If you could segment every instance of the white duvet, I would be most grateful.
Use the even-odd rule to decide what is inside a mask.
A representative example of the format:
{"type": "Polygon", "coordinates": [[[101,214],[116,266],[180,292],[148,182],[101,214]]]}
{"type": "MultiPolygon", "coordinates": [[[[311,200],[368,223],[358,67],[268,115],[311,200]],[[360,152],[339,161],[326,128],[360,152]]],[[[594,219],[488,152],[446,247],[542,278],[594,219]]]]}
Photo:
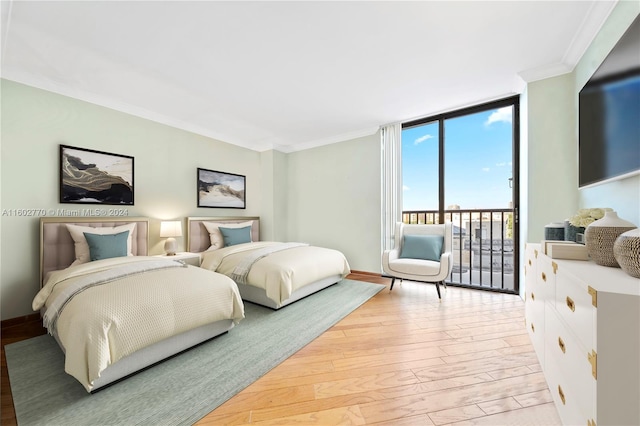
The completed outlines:
{"type": "MultiPolygon", "coordinates": [[[[307,285],[328,277],[339,275],[343,277],[350,273],[349,265],[344,255],[339,251],[331,249],[306,245],[292,245],[288,242],[289,246],[285,249],[276,251],[258,259],[252,266],[246,276],[246,284],[254,286],[265,290],[267,297],[277,303],[281,303],[289,298],[293,292],[307,285]]],[[[243,260],[257,251],[263,251],[271,247],[286,243],[268,242],[254,242],[230,246],[202,253],[202,268],[221,273],[228,276],[232,276],[237,266],[242,264],[243,260]]]]}
{"type": "Polygon", "coordinates": [[[49,326],[49,332],[56,336],[65,353],[65,371],[77,379],[89,392],[92,388],[93,383],[108,366],[138,350],[177,334],[221,320],[230,319],[237,323],[244,317],[244,308],[236,284],[228,277],[195,267],[188,267],[178,262],[150,257],[139,257],[135,256],[101,260],[70,267],[64,270],[52,272],[33,302],[33,310],[43,309],[45,313],[45,324],[49,326]]]}

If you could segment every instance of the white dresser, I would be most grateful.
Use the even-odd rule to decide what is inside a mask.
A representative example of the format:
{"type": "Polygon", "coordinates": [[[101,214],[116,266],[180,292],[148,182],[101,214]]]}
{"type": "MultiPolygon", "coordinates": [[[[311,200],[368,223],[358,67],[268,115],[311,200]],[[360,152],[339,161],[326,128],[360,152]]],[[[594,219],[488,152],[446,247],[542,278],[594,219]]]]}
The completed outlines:
{"type": "Polygon", "coordinates": [[[559,414],[564,424],[589,426],[620,425],[640,425],[640,279],[631,277],[620,269],[600,266],[590,261],[564,260],[552,259],[541,253],[540,244],[527,244],[525,259],[525,311],[526,325],[559,414]]]}

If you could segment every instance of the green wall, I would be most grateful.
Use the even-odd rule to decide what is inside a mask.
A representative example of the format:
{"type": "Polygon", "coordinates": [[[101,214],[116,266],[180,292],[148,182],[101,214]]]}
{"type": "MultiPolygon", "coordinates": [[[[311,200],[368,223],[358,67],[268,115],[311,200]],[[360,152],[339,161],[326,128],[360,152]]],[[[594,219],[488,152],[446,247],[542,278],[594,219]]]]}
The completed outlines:
{"type": "Polygon", "coordinates": [[[574,131],[577,108],[573,94],[573,74],[566,74],[534,82],[527,85],[526,105],[528,112],[526,159],[528,172],[526,194],[527,220],[521,241],[536,242],[542,241],[544,234],[544,226],[549,223],[562,221],[575,213],[578,205],[577,160],[577,136],[574,131]]]}
{"type": "Polygon", "coordinates": [[[287,233],[289,240],[306,242],[316,245],[335,248],[342,251],[350,263],[351,269],[381,273],[381,175],[380,166],[381,160],[380,137],[378,132],[373,135],[352,140],[292,153],[288,157],[288,220],[287,233]]]}

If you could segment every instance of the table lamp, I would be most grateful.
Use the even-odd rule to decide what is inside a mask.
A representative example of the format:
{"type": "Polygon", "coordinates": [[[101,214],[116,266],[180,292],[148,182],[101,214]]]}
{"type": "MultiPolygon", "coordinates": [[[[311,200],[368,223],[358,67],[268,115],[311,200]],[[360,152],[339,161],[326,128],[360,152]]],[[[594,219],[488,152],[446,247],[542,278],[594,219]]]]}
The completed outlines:
{"type": "Polygon", "coordinates": [[[175,237],[182,237],[182,229],[180,221],[162,221],[160,229],[160,238],[167,238],[164,247],[167,256],[171,256],[176,254],[177,247],[177,243],[175,237]]]}

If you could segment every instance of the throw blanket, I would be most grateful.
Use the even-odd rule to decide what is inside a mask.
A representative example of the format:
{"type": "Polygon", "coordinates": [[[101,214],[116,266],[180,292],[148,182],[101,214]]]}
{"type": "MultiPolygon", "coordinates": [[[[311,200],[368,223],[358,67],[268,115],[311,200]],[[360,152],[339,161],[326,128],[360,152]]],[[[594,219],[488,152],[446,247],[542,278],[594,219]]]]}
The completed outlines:
{"type": "Polygon", "coordinates": [[[247,284],[247,277],[254,263],[263,258],[273,253],[297,247],[308,246],[306,243],[279,243],[281,244],[272,245],[255,251],[243,258],[234,269],[230,276],[236,283],[247,284]]]}
{"type": "MultiPolygon", "coordinates": [[[[67,286],[55,299],[47,308],[43,317],[43,324],[52,336],[55,329],[55,325],[59,315],[70,300],[78,293],[83,291],[89,287],[99,285],[103,285],[116,279],[131,275],[159,269],[178,267],[186,267],[185,263],[169,260],[163,260],[129,263],[117,268],[102,270],[93,274],[83,275],[71,285],[67,286]]],[[[52,287],[61,282],[58,280],[50,280],[46,283],[52,287]]]]}

